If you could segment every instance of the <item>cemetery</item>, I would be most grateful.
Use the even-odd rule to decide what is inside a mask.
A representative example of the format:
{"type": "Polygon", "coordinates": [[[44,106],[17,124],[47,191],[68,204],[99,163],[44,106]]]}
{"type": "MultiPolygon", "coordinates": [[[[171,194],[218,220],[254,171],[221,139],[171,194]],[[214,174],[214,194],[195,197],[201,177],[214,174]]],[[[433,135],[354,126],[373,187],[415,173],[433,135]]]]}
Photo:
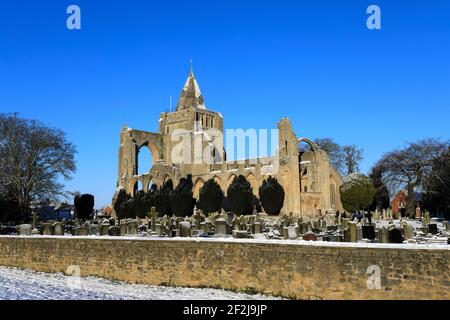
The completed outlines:
{"type": "Polygon", "coordinates": [[[450,227],[448,222],[440,218],[431,218],[427,211],[421,219],[410,219],[406,218],[394,219],[391,210],[376,211],[370,215],[370,219],[364,216],[359,222],[357,218],[352,220],[331,214],[327,214],[323,217],[296,217],[292,215],[285,215],[277,217],[255,212],[251,215],[237,215],[232,212],[213,213],[205,216],[200,209],[194,208],[194,213],[191,217],[161,216],[156,212],[156,208],[152,207],[150,212],[145,218],[114,220],[116,219],[98,219],[83,221],[46,221],[39,224],[35,215],[32,224],[24,224],[13,227],[0,226],[0,234],[5,235],[36,236],[63,236],[122,237],[127,236],[145,238],[173,238],[177,237],[243,239],[252,239],[272,241],[285,240],[331,242],[346,242],[375,244],[379,243],[412,244],[439,244],[447,246],[450,240],[450,227]]]}

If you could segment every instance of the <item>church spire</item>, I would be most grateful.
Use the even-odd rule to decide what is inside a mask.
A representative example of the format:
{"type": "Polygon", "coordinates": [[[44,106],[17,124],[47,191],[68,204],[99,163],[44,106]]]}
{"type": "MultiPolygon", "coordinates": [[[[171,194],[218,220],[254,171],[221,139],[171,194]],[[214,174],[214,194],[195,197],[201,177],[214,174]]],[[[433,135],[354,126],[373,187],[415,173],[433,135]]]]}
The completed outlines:
{"type": "Polygon", "coordinates": [[[197,82],[194,75],[192,67],[192,62],[191,60],[190,72],[185,84],[182,90],[180,98],[177,105],[177,111],[180,110],[189,108],[194,107],[192,108],[206,109],[204,102],[204,100],[197,82]]]}

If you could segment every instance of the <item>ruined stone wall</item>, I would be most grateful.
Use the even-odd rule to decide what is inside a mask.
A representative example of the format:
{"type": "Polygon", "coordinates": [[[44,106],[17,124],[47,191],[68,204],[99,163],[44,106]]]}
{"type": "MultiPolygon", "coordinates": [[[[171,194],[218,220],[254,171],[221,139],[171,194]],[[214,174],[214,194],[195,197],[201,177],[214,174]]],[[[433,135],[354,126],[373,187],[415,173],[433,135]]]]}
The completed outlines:
{"type": "Polygon", "coordinates": [[[207,240],[191,241],[181,239],[151,240],[117,238],[93,239],[78,237],[14,237],[0,236],[0,265],[30,269],[47,272],[64,272],[69,265],[80,265],[82,277],[90,275],[141,284],[184,286],[204,286],[237,290],[250,290],[300,299],[450,299],[450,249],[411,248],[393,245],[380,248],[369,248],[362,245],[355,247],[315,243],[307,244],[223,242],[207,240]],[[366,269],[371,265],[378,265],[381,271],[381,289],[368,290],[366,269]]]}

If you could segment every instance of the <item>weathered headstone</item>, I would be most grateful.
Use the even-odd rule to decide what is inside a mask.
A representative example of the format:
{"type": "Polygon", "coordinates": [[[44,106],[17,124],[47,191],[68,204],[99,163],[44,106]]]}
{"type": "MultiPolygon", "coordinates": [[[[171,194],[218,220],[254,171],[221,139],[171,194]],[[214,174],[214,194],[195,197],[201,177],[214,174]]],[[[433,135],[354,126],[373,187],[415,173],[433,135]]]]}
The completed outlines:
{"type": "Polygon", "coordinates": [[[54,235],[59,236],[65,235],[64,234],[64,227],[62,223],[60,222],[55,222],[53,225],[54,235]]]}
{"type": "Polygon", "coordinates": [[[215,229],[214,233],[217,234],[226,234],[227,232],[227,223],[225,219],[221,218],[217,218],[216,220],[215,218],[215,229]]]}
{"type": "Polygon", "coordinates": [[[389,235],[388,228],[384,226],[382,228],[378,229],[378,241],[381,243],[389,243],[389,235]]]}
{"type": "Polygon", "coordinates": [[[317,236],[314,232],[310,231],[306,232],[303,236],[303,240],[310,241],[315,241],[317,240],[317,236]]]}
{"type": "Polygon", "coordinates": [[[428,231],[428,232],[434,235],[438,233],[438,231],[437,224],[429,224],[427,225],[428,231]]]}
{"type": "Polygon", "coordinates": [[[180,237],[191,237],[191,223],[188,221],[183,221],[179,223],[180,227],[180,237]]]}
{"type": "Polygon", "coordinates": [[[357,242],[362,240],[363,236],[362,230],[362,226],[361,225],[357,225],[356,233],[357,237],[357,242]]]}
{"type": "Polygon", "coordinates": [[[19,235],[23,236],[27,236],[31,235],[32,225],[28,224],[21,224],[23,225],[19,225],[19,235]]]}
{"type": "Polygon", "coordinates": [[[366,226],[362,226],[362,238],[372,240],[376,239],[374,226],[372,225],[364,225],[366,226]]]}
{"type": "Polygon", "coordinates": [[[389,230],[389,242],[392,243],[403,243],[403,237],[400,229],[396,228],[392,228],[394,229],[389,230]]]}
{"type": "Polygon", "coordinates": [[[357,242],[357,227],[356,223],[352,222],[349,222],[347,223],[349,235],[349,241],[352,242],[357,242]]]}
{"type": "Polygon", "coordinates": [[[52,225],[51,223],[42,223],[42,234],[45,235],[51,235],[53,234],[52,225]]]}
{"type": "Polygon", "coordinates": [[[120,227],[116,226],[110,226],[108,230],[108,234],[109,236],[113,236],[117,237],[120,236],[120,227]]]}
{"type": "Polygon", "coordinates": [[[120,235],[123,236],[127,235],[128,233],[128,228],[126,223],[122,221],[121,222],[119,225],[120,235]]]}
{"type": "Polygon", "coordinates": [[[261,222],[257,221],[253,224],[252,231],[253,229],[253,234],[258,234],[262,232],[262,226],[261,222]]]}
{"type": "Polygon", "coordinates": [[[128,234],[131,235],[137,235],[137,221],[129,221],[127,224],[128,230],[128,234]]]}
{"type": "Polygon", "coordinates": [[[290,225],[288,228],[288,239],[293,240],[293,239],[297,239],[298,237],[298,227],[297,227],[294,225],[290,225]]]}
{"type": "Polygon", "coordinates": [[[284,240],[288,239],[288,227],[282,227],[282,235],[284,240]]]}
{"type": "MultiPolygon", "coordinates": [[[[155,224],[155,229],[154,233],[159,236],[161,236],[163,233],[163,228],[162,224],[158,223],[155,224]]],[[[178,230],[180,229],[175,229],[178,230]]],[[[178,235],[179,237],[179,234],[178,235]]]]}
{"type": "Polygon", "coordinates": [[[87,236],[89,232],[88,227],[84,225],[80,226],[75,228],[75,235],[78,236],[87,236]]]}
{"type": "Polygon", "coordinates": [[[305,234],[308,230],[307,223],[305,222],[301,222],[299,225],[299,232],[301,235],[305,234]]]}
{"type": "Polygon", "coordinates": [[[403,227],[404,238],[407,240],[413,239],[414,235],[414,231],[413,226],[408,223],[405,223],[403,227]]]}
{"type": "Polygon", "coordinates": [[[100,236],[106,236],[108,235],[108,231],[110,227],[109,221],[105,222],[104,222],[99,226],[99,230],[100,236]]]}
{"type": "Polygon", "coordinates": [[[90,224],[89,229],[89,235],[95,236],[99,235],[99,228],[98,224],[90,224]]]}
{"type": "Polygon", "coordinates": [[[155,231],[156,221],[157,214],[156,213],[156,207],[152,206],[154,207],[151,207],[151,214],[150,212],[151,220],[151,227],[152,231],[155,231]]]}

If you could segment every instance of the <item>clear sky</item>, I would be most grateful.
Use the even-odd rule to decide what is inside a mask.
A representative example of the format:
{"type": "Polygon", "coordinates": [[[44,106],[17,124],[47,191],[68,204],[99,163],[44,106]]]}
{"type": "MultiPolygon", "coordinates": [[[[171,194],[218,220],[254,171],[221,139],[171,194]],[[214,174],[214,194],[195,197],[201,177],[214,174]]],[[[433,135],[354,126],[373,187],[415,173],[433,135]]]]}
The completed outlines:
{"type": "Polygon", "coordinates": [[[360,170],[367,172],[383,153],[400,146],[405,142],[426,137],[450,139],[450,0],[342,1],[247,1],[243,0],[173,1],[101,0],[17,1],[3,1],[0,10],[0,112],[18,112],[24,117],[37,119],[66,131],[69,139],[77,146],[77,173],[66,184],[67,190],[91,193],[96,196],[96,208],[109,203],[117,181],[117,157],[120,127],[126,123],[132,128],[156,131],[160,112],[169,108],[169,96],[173,95],[175,104],[189,71],[189,60],[194,59],[194,70],[208,107],[223,114],[226,128],[274,128],[281,117],[290,117],[297,135],[313,138],[331,137],[340,144],[356,144],[364,148],[365,157],[360,170]],[[366,9],[372,3],[381,7],[382,30],[368,30],[366,26],[366,9]],[[81,30],[69,31],[66,26],[66,9],[71,3],[81,7],[81,30]]]}

